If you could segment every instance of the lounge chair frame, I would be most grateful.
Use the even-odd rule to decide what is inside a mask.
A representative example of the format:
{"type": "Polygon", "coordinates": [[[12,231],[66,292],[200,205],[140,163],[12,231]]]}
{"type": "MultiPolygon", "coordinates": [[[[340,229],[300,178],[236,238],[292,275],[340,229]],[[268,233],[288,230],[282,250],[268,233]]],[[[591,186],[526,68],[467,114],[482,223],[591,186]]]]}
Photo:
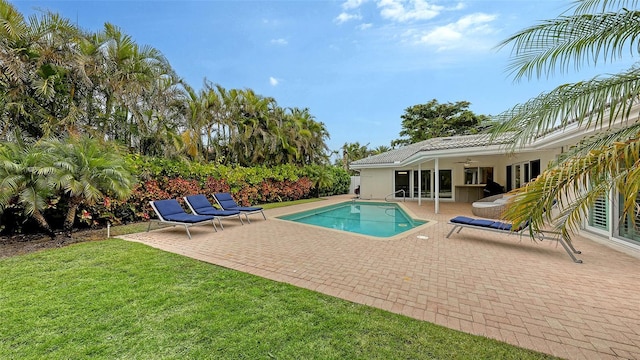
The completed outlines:
{"type": "MultiPolygon", "coordinates": [[[[519,229],[511,230],[510,225],[508,229],[503,229],[484,226],[461,223],[449,221],[448,223],[454,226],[445,237],[448,238],[454,233],[459,233],[464,228],[468,228],[477,230],[494,232],[513,236],[514,235],[519,236],[521,239],[528,228],[528,224],[527,224],[519,229]]],[[[543,231],[535,234],[535,238],[540,241],[545,240],[549,240],[556,241],[561,244],[564,249],[570,257],[575,263],[583,263],[583,261],[576,258],[574,254],[581,254],[581,251],[575,249],[571,243],[567,243],[562,237],[560,233],[551,231],[543,231]]],[[[490,222],[499,223],[491,220],[481,219],[477,220],[485,220],[490,222]]],[[[509,224],[500,223],[507,226],[509,224]]],[[[465,218],[469,220],[473,218],[465,218]]]]}
{"type": "Polygon", "coordinates": [[[263,211],[263,208],[259,207],[243,207],[238,205],[233,198],[230,193],[217,193],[213,195],[216,202],[221,209],[226,210],[237,210],[244,214],[246,219],[249,224],[250,222],[249,215],[261,213],[265,221],[266,217],[263,211]],[[230,198],[225,200],[224,198],[222,202],[218,197],[221,195],[226,195],[230,198]],[[233,206],[225,206],[223,201],[232,201],[233,206]]]}
{"type": "MultiPolygon", "coordinates": [[[[238,214],[228,215],[219,215],[203,214],[198,212],[198,211],[193,205],[190,200],[193,196],[185,196],[184,199],[191,212],[198,215],[209,215],[213,216],[217,219],[220,226],[223,231],[224,227],[221,221],[221,219],[235,218],[236,217],[238,218],[242,225],[244,225],[244,221],[243,221],[241,216],[241,212],[236,213],[238,214]]],[[[207,202],[209,202],[211,209],[218,210],[210,204],[209,200],[207,198],[207,202]]],[[[229,211],[227,210],[220,210],[223,211],[229,211]]]]}
{"type": "Polygon", "coordinates": [[[165,219],[157,208],[155,202],[156,201],[149,201],[150,204],[156,214],[157,219],[151,219],[148,225],[147,232],[149,232],[151,227],[151,223],[153,222],[169,224],[176,226],[184,226],[189,239],[193,238],[192,237],[189,230],[189,227],[193,226],[206,224],[210,222],[213,226],[215,231],[217,232],[217,228],[214,221],[215,217],[213,216],[202,215],[188,214],[185,211],[185,214],[200,218],[203,220],[192,222],[184,222],[169,220],[165,219]]]}

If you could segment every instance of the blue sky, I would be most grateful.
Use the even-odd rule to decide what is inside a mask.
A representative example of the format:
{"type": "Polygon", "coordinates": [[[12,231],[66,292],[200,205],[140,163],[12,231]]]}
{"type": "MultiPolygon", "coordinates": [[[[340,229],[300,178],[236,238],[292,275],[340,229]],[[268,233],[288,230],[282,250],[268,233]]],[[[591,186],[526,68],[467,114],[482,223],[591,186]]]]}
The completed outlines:
{"type": "MultiPolygon", "coordinates": [[[[261,95],[275,98],[280,107],[308,108],[317,121],[324,122],[332,138],[327,143],[333,151],[347,142],[359,142],[373,148],[399,138],[402,114],[407,107],[436,99],[441,103],[469,100],[471,110],[478,114],[495,115],[529,99],[562,83],[589,78],[606,70],[589,70],[549,79],[515,82],[506,71],[509,59],[509,49],[496,50],[495,45],[510,35],[541,20],[555,18],[571,5],[571,0],[503,0],[436,1],[414,0],[271,1],[13,1],[14,6],[25,16],[49,9],[77,23],[85,30],[100,31],[106,21],[119,27],[140,45],[151,45],[163,53],[180,76],[196,89],[200,89],[205,78],[226,88],[249,88],[261,95]]],[[[613,70],[627,68],[626,64],[610,66],[613,70]]]]}

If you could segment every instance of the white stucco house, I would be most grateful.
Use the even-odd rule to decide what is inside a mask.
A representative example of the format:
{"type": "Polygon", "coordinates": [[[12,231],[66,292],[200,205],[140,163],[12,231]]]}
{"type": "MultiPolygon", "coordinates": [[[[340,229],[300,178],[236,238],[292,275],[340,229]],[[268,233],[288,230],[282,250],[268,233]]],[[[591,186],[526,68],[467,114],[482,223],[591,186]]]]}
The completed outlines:
{"type": "MultiPolygon", "coordinates": [[[[536,177],[557,156],[582,139],[602,129],[585,129],[573,124],[563,129],[553,131],[542,137],[537,138],[515,153],[508,150],[507,145],[511,143],[514,134],[503,134],[493,140],[487,134],[436,138],[430,139],[350,163],[350,168],[360,172],[360,197],[364,199],[378,199],[416,201],[422,206],[432,206],[438,214],[440,202],[473,202],[483,197],[483,190],[489,178],[503,186],[506,191],[516,188],[536,177]]],[[[591,211],[584,223],[580,234],[640,257],[640,218],[631,216],[623,219],[619,216],[620,200],[619,194],[611,194],[607,199],[603,198],[591,211]]]]}

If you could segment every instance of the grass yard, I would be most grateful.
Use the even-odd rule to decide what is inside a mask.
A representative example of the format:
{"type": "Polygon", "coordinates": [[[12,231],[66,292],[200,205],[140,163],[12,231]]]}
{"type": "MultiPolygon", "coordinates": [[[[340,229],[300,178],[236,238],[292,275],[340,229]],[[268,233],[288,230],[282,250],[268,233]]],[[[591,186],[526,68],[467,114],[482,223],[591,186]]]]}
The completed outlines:
{"type": "Polygon", "coordinates": [[[0,260],[0,357],[6,359],[152,358],[197,359],[514,359],[544,359],[550,357],[485,338],[466,334],[384,311],[190,259],[135,243],[112,239],[78,244],[0,260]]]}

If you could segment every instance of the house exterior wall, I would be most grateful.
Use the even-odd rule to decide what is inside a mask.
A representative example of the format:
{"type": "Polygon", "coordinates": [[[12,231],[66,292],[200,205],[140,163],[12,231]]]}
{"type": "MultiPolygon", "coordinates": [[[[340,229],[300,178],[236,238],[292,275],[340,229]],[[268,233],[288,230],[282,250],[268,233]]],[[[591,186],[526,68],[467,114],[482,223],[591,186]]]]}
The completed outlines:
{"type": "MultiPolygon", "coordinates": [[[[415,163],[410,166],[393,168],[389,167],[383,168],[373,168],[361,169],[360,174],[361,197],[365,199],[383,199],[395,191],[395,171],[407,171],[430,170],[433,177],[435,169],[435,160],[431,159],[419,164],[415,163]]],[[[506,154],[479,156],[468,155],[473,161],[471,167],[493,167],[493,180],[503,186],[507,185],[507,165],[529,162],[533,160],[540,160],[541,171],[562,152],[561,148],[551,150],[521,153],[517,154],[506,154]]],[[[451,170],[452,174],[453,197],[443,201],[466,201],[456,198],[456,186],[465,186],[465,173],[464,158],[442,158],[438,161],[440,170],[451,170]]],[[[412,188],[417,185],[413,184],[413,176],[411,176],[412,188]]],[[[407,197],[411,197],[414,191],[410,191],[407,197]]]]}
{"type": "Polygon", "coordinates": [[[361,190],[360,197],[364,199],[384,199],[384,197],[393,191],[393,185],[394,169],[363,169],[360,173],[360,182],[361,190]]]}

